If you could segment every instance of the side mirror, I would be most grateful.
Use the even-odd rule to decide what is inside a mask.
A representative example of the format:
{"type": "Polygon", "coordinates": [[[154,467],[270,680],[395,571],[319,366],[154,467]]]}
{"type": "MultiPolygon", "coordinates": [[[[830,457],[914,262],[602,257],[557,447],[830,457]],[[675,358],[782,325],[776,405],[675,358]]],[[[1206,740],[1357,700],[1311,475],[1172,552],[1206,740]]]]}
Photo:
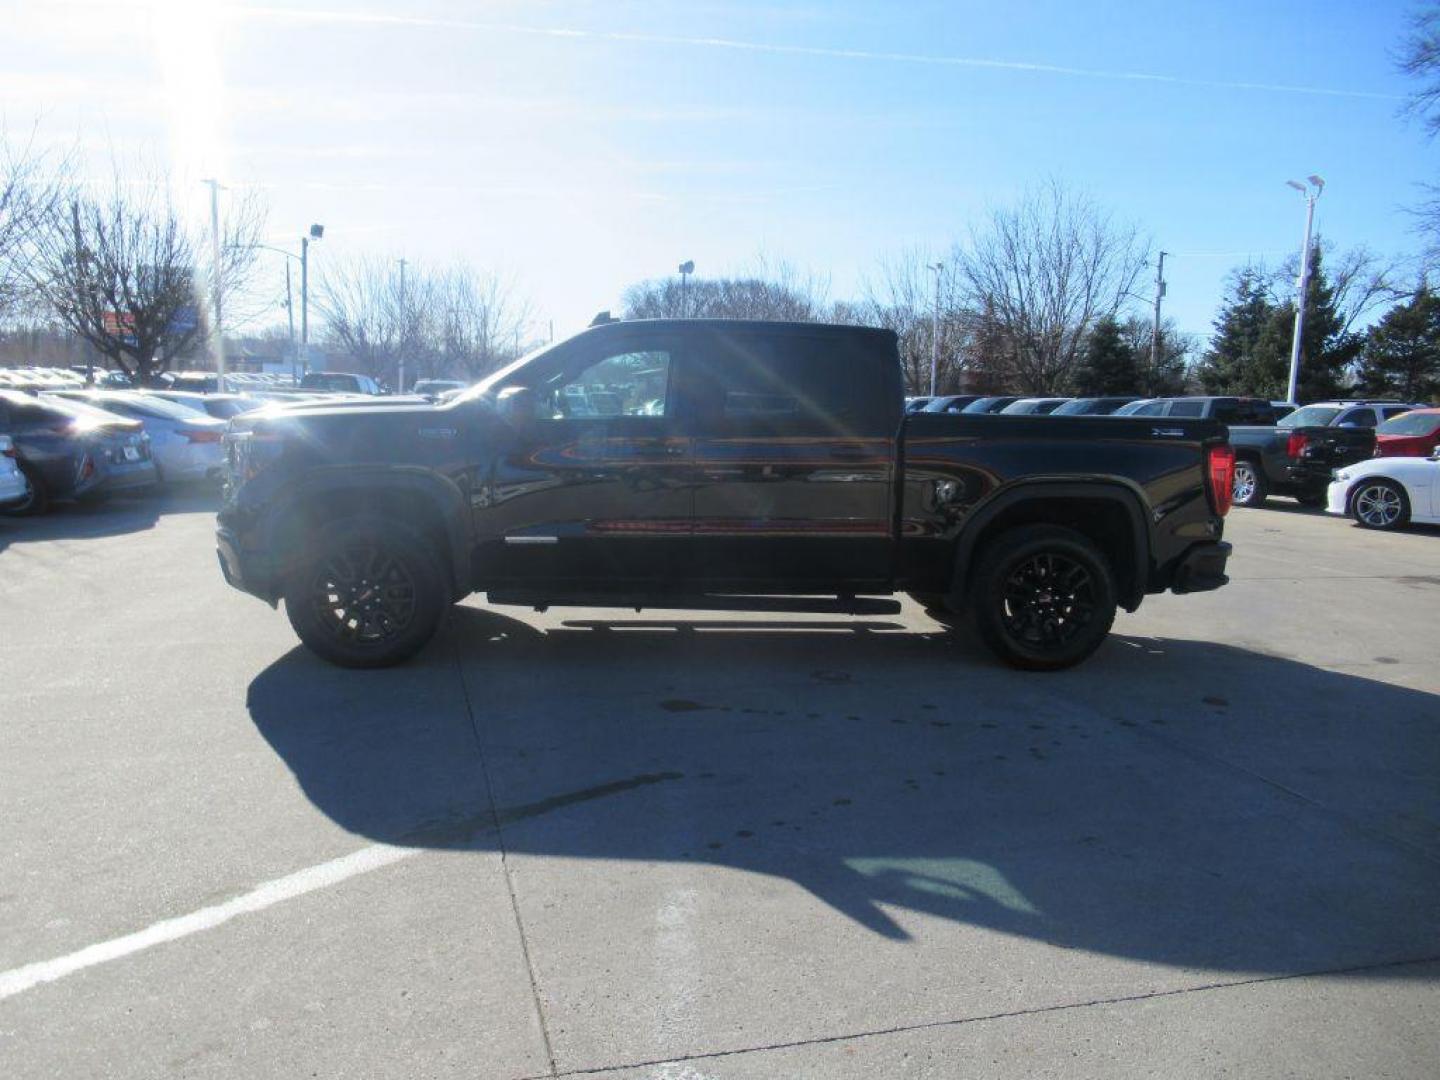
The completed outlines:
{"type": "Polygon", "coordinates": [[[532,389],[524,387],[508,387],[500,391],[497,400],[497,410],[503,418],[513,426],[517,427],[526,426],[535,419],[538,397],[532,389]]]}

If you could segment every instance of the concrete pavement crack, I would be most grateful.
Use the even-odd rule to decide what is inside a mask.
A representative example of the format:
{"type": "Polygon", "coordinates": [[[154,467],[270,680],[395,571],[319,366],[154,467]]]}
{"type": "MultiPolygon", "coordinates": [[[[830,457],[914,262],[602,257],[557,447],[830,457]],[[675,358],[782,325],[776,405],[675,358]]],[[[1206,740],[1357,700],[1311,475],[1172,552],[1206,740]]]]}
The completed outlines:
{"type": "MultiPolygon", "coordinates": [[[[1049,1005],[967,1017],[959,1017],[825,1036],[614,1064],[549,1072],[544,1078],[597,1075],[635,1069],[732,1057],[742,1055],[840,1043],[863,1039],[1085,1009],[1100,1006],[1124,1004],[1301,979],[1358,974],[1440,962],[1440,955],[1331,969],[1265,976],[1175,989],[1049,1005]]],[[[517,1080],[542,1080],[542,1076],[525,1076],[517,1080]]]]}
{"type": "Polygon", "coordinates": [[[452,647],[464,705],[476,746],[478,760],[486,791],[486,797],[492,819],[501,866],[525,964],[534,1008],[548,1065],[547,1077],[558,1077],[554,1050],[540,994],[537,974],[509,865],[508,849],[505,840],[502,817],[496,802],[487,760],[460,654],[459,645],[452,632],[452,647]]]}

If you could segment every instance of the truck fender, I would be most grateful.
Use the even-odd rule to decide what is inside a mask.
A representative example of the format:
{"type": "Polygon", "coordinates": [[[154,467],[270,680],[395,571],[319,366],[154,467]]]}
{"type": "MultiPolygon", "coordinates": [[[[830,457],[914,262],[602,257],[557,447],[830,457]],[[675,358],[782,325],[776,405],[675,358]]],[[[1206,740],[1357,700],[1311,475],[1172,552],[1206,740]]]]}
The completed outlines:
{"type": "Polygon", "coordinates": [[[1132,556],[1130,567],[1115,567],[1129,579],[1122,586],[1119,598],[1122,608],[1134,611],[1144,596],[1150,573],[1151,537],[1143,507],[1145,501],[1134,485],[1120,479],[1067,481],[1037,478],[1017,482],[999,489],[974,509],[956,541],[954,572],[951,589],[951,605],[957,607],[962,604],[977,547],[987,528],[1008,511],[1022,504],[1041,501],[1102,500],[1120,507],[1129,525],[1132,556]]]}

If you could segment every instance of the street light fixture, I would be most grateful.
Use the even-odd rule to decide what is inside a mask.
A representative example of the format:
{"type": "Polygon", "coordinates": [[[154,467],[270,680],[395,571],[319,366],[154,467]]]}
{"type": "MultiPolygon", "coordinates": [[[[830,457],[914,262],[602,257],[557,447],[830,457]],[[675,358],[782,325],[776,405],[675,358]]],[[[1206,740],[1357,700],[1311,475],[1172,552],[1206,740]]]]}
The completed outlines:
{"type": "Polygon", "coordinates": [[[1287,180],[1285,184],[1300,193],[1306,204],[1306,220],[1297,285],[1298,293],[1287,390],[1287,403],[1297,405],[1299,367],[1301,354],[1304,319],[1310,276],[1310,257],[1315,203],[1325,187],[1324,179],[1314,173],[1307,177],[1310,187],[1295,180],[1287,180]]]}
{"type": "Polygon", "coordinates": [[[678,270],[682,279],[682,285],[681,308],[682,316],[688,315],[688,299],[687,288],[688,276],[694,272],[695,265],[693,260],[687,260],[679,265],[678,270]]]}

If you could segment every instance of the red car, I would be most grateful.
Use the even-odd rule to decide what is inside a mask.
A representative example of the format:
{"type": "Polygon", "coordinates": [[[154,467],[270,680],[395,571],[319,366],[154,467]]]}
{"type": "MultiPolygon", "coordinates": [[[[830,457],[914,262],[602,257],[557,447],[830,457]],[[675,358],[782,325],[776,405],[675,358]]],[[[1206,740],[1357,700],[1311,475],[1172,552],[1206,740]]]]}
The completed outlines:
{"type": "Polygon", "coordinates": [[[1376,428],[1376,442],[1375,457],[1429,457],[1440,441],[1440,408],[1425,408],[1409,411],[1384,422],[1376,428]]]}

